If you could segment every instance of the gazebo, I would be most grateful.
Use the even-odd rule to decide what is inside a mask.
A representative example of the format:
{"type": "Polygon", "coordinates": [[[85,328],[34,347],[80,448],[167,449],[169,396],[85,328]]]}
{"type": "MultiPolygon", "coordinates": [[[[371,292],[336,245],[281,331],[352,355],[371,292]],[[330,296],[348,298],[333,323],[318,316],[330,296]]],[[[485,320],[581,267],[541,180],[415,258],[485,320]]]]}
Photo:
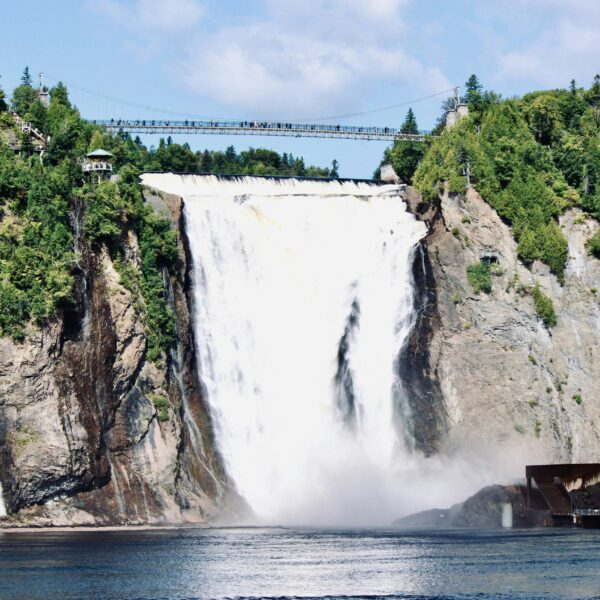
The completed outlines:
{"type": "Polygon", "coordinates": [[[88,174],[93,173],[97,174],[98,180],[101,180],[103,177],[108,176],[112,173],[112,165],[110,161],[114,157],[111,153],[102,149],[97,149],[87,154],[87,160],[83,162],[82,167],[84,174],[88,174]]]}

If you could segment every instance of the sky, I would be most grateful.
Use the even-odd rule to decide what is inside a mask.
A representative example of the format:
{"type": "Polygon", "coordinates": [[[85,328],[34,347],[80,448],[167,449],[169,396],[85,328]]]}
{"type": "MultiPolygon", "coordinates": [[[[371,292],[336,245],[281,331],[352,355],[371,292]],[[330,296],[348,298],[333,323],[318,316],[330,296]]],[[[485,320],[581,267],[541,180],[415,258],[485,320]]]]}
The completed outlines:
{"type": "MultiPolygon", "coordinates": [[[[587,88],[600,68],[600,0],[293,0],[54,0],[50,2],[0,0],[0,85],[10,93],[17,84],[25,64],[35,74],[44,71],[47,85],[65,81],[72,99],[85,118],[219,118],[325,122],[360,125],[399,126],[411,105],[421,129],[431,129],[440,111],[440,105],[452,87],[463,84],[471,73],[476,73],[485,87],[509,97],[538,89],[566,87],[572,78],[587,88]]],[[[342,177],[370,177],[381,160],[385,142],[236,136],[176,136],[196,149],[266,147],[304,157],[307,164],[326,166],[337,158],[342,177]]],[[[147,145],[159,143],[155,136],[144,137],[147,145]]]]}

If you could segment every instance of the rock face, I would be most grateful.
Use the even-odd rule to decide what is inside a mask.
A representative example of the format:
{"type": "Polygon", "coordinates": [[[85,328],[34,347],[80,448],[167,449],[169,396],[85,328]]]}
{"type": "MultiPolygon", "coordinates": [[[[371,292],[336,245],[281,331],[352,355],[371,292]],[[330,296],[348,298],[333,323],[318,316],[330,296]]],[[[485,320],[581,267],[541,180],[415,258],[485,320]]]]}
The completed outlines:
{"type": "Polygon", "coordinates": [[[426,454],[439,451],[451,454],[465,447],[512,461],[514,467],[538,461],[597,462],[600,455],[600,389],[597,382],[600,369],[600,261],[588,256],[584,245],[599,226],[574,207],[562,216],[560,225],[569,242],[569,259],[564,284],[560,283],[544,264],[536,262],[528,269],[517,258],[516,243],[509,227],[472,188],[465,196],[444,194],[437,209],[424,207],[416,190],[408,188],[404,195],[412,213],[429,224],[429,232],[415,256],[414,273],[417,289],[416,306],[419,316],[404,354],[404,370],[401,374],[415,392],[411,394],[417,444],[426,454]],[[467,267],[483,258],[494,262],[491,293],[476,294],[467,280],[467,267]],[[557,326],[547,329],[537,314],[531,292],[536,283],[552,300],[558,319],[557,326]]]}
{"type": "MultiPolygon", "coordinates": [[[[63,525],[200,522],[244,509],[227,479],[213,439],[210,417],[195,367],[187,246],[181,198],[147,192],[147,200],[156,210],[170,217],[179,234],[181,267],[176,277],[164,273],[165,291],[177,316],[178,342],[157,365],[147,359],[147,337],[134,300],[106,251],[92,253],[80,239],[76,308],[38,330],[31,329],[23,344],[0,338],[0,517],[4,525],[63,525]]],[[[598,462],[600,452],[600,394],[597,377],[600,370],[600,262],[586,254],[585,243],[599,226],[574,208],[561,217],[561,226],[569,242],[569,261],[563,285],[539,262],[528,268],[519,261],[511,230],[473,189],[464,196],[443,195],[438,208],[424,207],[416,190],[407,187],[404,197],[414,215],[427,222],[430,231],[414,253],[415,325],[396,365],[411,407],[411,428],[416,448],[425,455],[468,455],[468,469],[478,460],[490,470],[490,480],[506,473],[489,466],[504,461],[519,475],[525,463],[552,461],[598,462]],[[492,293],[475,293],[467,280],[467,267],[483,257],[494,262],[492,293]],[[537,284],[552,299],[559,321],[548,330],[537,315],[530,290],[537,284]]],[[[139,261],[136,236],[129,231],[126,246],[128,261],[139,261]]],[[[443,513],[459,523],[461,513],[453,508],[443,513]]]]}
{"type": "Polygon", "coordinates": [[[435,529],[455,527],[462,528],[498,528],[502,526],[502,515],[504,505],[510,504],[512,511],[512,522],[514,527],[530,527],[547,525],[551,523],[550,512],[545,510],[527,510],[525,499],[525,490],[515,486],[490,485],[480,490],[463,502],[454,505],[447,509],[434,509],[410,515],[394,521],[393,526],[404,529],[435,529]]]}
{"type": "MultiPolygon", "coordinates": [[[[31,330],[25,342],[17,344],[8,338],[0,338],[0,480],[7,517],[2,520],[9,525],[64,525],[184,522],[202,522],[217,515],[234,497],[214,449],[210,420],[196,373],[193,341],[191,337],[187,264],[180,198],[151,196],[147,199],[171,218],[180,235],[180,276],[171,278],[165,273],[166,289],[177,316],[178,340],[171,354],[155,365],[146,359],[146,333],[130,292],[124,286],[106,250],[94,254],[81,242],[77,284],[78,306],[74,312],[65,314],[40,330],[31,330]]],[[[137,240],[131,231],[126,247],[132,261],[136,260],[137,240]]]]}

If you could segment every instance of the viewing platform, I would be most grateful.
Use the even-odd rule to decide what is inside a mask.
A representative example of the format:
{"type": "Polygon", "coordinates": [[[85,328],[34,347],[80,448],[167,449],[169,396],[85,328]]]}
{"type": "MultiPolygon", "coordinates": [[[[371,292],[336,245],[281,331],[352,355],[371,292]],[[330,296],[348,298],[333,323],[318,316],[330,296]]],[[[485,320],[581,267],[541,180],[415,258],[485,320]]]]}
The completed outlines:
{"type": "Polygon", "coordinates": [[[99,180],[100,180],[111,175],[113,170],[111,160],[113,156],[111,153],[102,149],[97,149],[87,154],[87,160],[82,163],[82,170],[84,174],[95,174],[99,180]]]}
{"type": "Polygon", "coordinates": [[[582,463],[578,464],[562,464],[530,465],[526,466],[527,490],[527,508],[535,510],[541,509],[551,511],[552,525],[589,528],[600,528],[600,507],[597,490],[593,491],[588,487],[600,481],[600,463],[582,463]],[[539,493],[537,502],[534,497],[534,489],[539,493]],[[573,488],[569,492],[568,487],[573,488]]]}

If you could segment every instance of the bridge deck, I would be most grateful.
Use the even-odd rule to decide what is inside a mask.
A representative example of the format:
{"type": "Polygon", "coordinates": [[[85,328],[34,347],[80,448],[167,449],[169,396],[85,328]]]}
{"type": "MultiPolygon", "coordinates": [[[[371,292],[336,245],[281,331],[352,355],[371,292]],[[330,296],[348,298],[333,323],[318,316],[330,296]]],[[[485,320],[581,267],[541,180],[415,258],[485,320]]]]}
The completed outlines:
{"type": "Polygon", "coordinates": [[[363,140],[376,140],[392,142],[396,140],[423,142],[433,137],[429,132],[420,132],[416,134],[404,133],[397,129],[386,127],[368,127],[316,124],[306,124],[275,122],[241,121],[196,121],[192,120],[178,121],[146,120],[95,120],[91,122],[103,126],[109,131],[117,133],[158,134],[211,134],[275,136],[328,138],[363,140]]]}

